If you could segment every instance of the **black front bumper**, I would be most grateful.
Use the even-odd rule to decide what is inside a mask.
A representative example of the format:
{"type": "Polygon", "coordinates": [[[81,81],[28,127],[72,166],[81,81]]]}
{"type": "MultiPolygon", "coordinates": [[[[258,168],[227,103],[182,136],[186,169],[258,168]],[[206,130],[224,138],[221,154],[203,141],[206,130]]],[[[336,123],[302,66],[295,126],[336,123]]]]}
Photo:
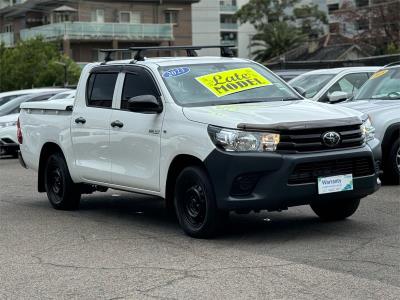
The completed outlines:
{"type": "MultiPolygon", "coordinates": [[[[300,154],[256,153],[234,153],[224,152],[216,149],[205,159],[205,164],[212,182],[216,196],[217,204],[220,209],[233,210],[259,210],[263,209],[272,210],[281,210],[292,206],[305,205],[317,201],[327,201],[343,199],[363,198],[379,189],[378,171],[370,148],[366,146],[362,148],[327,152],[300,154]],[[370,159],[373,170],[367,176],[353,177],[353,190],[349,191],[320,195],[318,191],[317,180],[311,182],[296,184],[289,183],[289,178],[299,164],[310,163],[316,163],[344,159],[361,159],[370,159]],[[249,193],[241,195],[234,190],[238,179],[243,177],[248,176],[249,180],[255,182],[249,193]]],[[[330,174],[329,176],[344,174],[339,172],[338,174],[330,174]]]]}
{"type": "Polygon", "coordinates": [[[18,144],[11,141],[4,141],[0,139],[0,155],[15,155],[19,149],[19,145],[18,144]]]}

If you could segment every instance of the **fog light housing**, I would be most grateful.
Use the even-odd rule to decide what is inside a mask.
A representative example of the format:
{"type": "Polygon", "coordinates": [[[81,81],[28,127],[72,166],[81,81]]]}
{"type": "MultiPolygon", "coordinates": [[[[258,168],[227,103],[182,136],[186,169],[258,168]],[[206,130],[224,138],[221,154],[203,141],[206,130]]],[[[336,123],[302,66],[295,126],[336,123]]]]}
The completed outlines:
{"type": "Polygon", "coordinates": [[[236,177],[233,182],[232,185],[230,193],[231,196],[245,196],[250,195],[253,191],[260,178],[260,174],[257,174],[253,173],[251,174],[243,174],[236,177]]]}

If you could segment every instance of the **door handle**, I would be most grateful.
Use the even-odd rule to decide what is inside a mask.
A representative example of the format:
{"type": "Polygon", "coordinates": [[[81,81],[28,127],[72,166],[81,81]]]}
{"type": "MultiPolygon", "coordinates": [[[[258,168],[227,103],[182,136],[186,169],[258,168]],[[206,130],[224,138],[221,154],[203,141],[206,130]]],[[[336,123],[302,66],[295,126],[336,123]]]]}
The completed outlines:
{"type": "Polygon", "coordinates": [[[85,124],[86,122],[86,120],[82,117],[78,117],[80,118],[75,119],[75,123],[78,124],[85,124]]]}
{"type": "Polygon", "coordinates": [[[122,128],[124,125],[121,121],[117,120],[115,122],[114,120],[111,124],[111,126],[115,128],[115,127],[122,128]]]}

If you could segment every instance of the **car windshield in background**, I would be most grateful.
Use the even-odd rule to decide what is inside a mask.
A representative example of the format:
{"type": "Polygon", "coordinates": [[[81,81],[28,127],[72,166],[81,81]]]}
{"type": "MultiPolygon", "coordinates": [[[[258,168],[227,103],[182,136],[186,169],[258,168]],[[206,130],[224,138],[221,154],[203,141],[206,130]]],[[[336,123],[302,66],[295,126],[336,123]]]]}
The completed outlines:
{"type": "Polygon", "coordinates": [[[378,71],[369,79],[361,89],[355,98],[355,100],[368,100],[372,99],[387,100],[400,100],[400,68],[392,68],[378,71]]]}
{"type": "Polygon", "coordinates": [[[214,63],[212,64],[201,64],[177,66],[160,67],[159,71],[170,93],[176,102],[182,106],[197,106],[220,105],[238,103],[245,103],[292,100],[300,100],[301,98],[276,76],[266,69],[258,65],[250,63],[214,63]]]}
{"type": "Polygon", "coordinates": [[[21,95],[21,94],[17,95],[12,95],[8,96],[0,97],[0,107],[13,99],[18,97],[26,95],[26,94],[21,95]]]}
{"type": "Polygon", "coordinates": [[[62,92],[57,94],[53,96],[48,99],[49,101],[61,99],[69,99],[74,97],[76,93],[76,91],[68,91],[66,92],[62,92]]]}
{"type": "Polygon", "coordinates": [[[305,96],[307,98],[311,98],[315,96],[336,74],[305,74],[297,77],[289,82],[290,85],[294,87],[299,87],[305,90],[306,91],[305,96]]]}

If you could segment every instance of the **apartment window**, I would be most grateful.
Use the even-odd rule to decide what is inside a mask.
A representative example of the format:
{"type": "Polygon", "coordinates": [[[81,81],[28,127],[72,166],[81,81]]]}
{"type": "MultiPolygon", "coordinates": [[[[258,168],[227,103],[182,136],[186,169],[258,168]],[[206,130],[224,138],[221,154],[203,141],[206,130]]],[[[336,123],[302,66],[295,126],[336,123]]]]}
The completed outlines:
{"type": "Polygon", "coordinates": [[[97,9],[93,11],[91,11],[91,21],[94,22],[100,23],[104,23],[105,19],[104,14],[105,16],[104,11],[103,9],[97,9]]]}
{"type": "Polygon", "coordinates": [[[359,20],[355,22],[355,29],[358,30],[368,30],[369,28],[369,24],[368,20],[359,20]]]}
{"type": "Polygon", "coordinates": [[[165,23],[174,24],[178,24],[178,17],[179,11],[175,10],[167,10],[169,11],[165,11],[165,23]]]}
{"type": "Polygon", "coordinates": [[[125,11],[121,11],[120,14],[120,20],[119,18],[120,23],[131,23],[140,24],[141,22],[141,13],[139,12],[133,12],[125,11]]]}
{"type": "Polygon", "coordinates": [[[364,7],[369,5],[369,0],[358,0],[354,1],[356,2],[356,7],[364,7]]]}
{"type": "Polygon", "coordinates": [[[328,5],[328,12],[331,13],[335,11],[339,10],[339,3],[335,3],[337,4],[332,4],[328,5]]]}
{"type": "Polygon", "coordinates": [[[4,24],[3,31],[4,32],[13,32],[12,28],[12,24],[6,24],[5,26],[4,24]]]}

